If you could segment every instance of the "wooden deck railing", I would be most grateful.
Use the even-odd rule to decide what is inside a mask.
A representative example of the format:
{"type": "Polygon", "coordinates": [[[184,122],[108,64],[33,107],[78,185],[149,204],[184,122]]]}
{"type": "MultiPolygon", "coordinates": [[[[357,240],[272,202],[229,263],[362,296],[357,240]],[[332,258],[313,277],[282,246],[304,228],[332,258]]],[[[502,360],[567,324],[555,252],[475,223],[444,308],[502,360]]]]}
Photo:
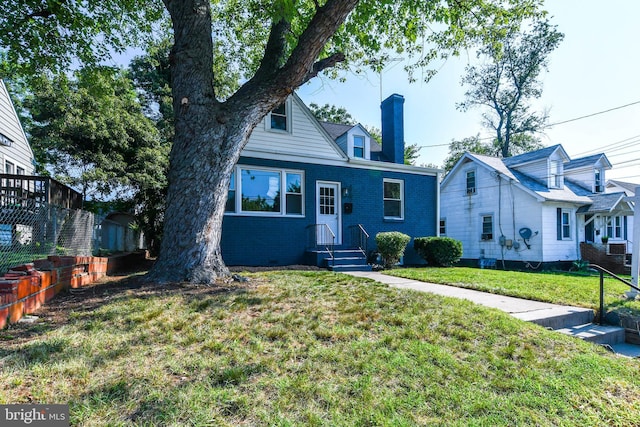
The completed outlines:
{"type": "Polygon", "coordinates": [[[52,205],[69,209],[78,209],[82,208],[82,195],[78,192],[52,178],[27,175],[4,174],[0,174],[0,206],[32,206],[41,203],[47,203],[52,205]]]}

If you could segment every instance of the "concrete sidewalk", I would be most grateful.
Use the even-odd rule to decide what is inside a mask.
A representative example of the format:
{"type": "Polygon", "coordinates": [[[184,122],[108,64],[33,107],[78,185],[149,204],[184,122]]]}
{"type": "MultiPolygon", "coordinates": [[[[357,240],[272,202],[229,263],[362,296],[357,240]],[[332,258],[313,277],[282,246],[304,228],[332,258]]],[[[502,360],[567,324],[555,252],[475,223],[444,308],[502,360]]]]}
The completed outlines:
{"type": "MultiPolygon", "coordinates": [[[[584,320],[577,322],[586,324],[593,322],[594,311],[591,309],[560,305],[516,298],[456,287],[422,282],[415,280],[386,275],[379,272],[367,272],[356,271],[352,272],[343,272],[352,276],[368,278],[398,288],[411,289],[451,297],[465,299],[484,306],[498,309],[522,320],[535,323],[553,329],[560,329],[564,318],[570,316],[584,320]]],[[[616,352],[629,357],[640,357],[640,346],[621,343],[614,346],[616,352]]]]}

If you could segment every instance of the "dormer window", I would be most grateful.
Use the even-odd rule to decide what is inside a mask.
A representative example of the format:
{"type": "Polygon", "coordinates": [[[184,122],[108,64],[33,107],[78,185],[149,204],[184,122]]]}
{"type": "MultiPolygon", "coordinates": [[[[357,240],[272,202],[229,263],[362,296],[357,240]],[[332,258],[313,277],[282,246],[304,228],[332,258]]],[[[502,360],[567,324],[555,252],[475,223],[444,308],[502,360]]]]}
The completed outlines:
{"type": "Polygon", "coordinates": [[[365,156],[365,140],[364,136],[356,135],[353,138],[353,157],[356,158],[364,158],[365,156]]]}
{"type": "Polygon", "coordinates": [[[601,169],[595,169],[594,176],[594,191],[595,193],[599,193],[604,192],[604,181],[603,177],[604,173],[601,169]]]}
{"type": "Polygon", "coordinates": [[[562,188],[562,163],[558,160],[550,160],[550,168],[548,188],[562,188]]]}

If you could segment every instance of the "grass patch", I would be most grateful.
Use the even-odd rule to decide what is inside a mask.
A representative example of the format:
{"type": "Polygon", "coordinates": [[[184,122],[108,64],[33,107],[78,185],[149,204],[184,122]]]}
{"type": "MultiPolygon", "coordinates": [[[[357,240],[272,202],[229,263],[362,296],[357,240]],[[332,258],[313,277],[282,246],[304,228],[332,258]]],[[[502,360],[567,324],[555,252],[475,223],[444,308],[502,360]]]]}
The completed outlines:
{"type": "Polygon", "coordinates": [[[182,287],[139,287],[111,293],[87,309],[83,303],[73,306],[66,319],[47,331],[22,339],[13,339],[25,325],[0,332],[6,338],[0,347],[0,403],[70,403],[72,425],[251,425],[304,426],[523,425],[633,425],[640,417],[640,369],[636,361],[617,357],[596,346],[525,323],[496,310],[487,309],[462,300],[386,287],[366,280],[333,273],[270,272],[247,275],[252,279],[246,289],[225,289],[182,287]]]}
{"type": "MultiPolygon", "coordinates": [[[[422,267],[420,268],[404,268],[385,271],[386,274],[433,283],[449,285],[503,295],[558,304],[590,308],[599,310],[599,276],[556,272],[552,273],[544,272],[524,272],[458,267],[446,268],[422,267]]],[[[628,291],[629,287],[614,279],[605,277],[605,306],[611,308],[624,308],[630,311],[640,314],[640,301],[627,301],[624,292],[628,291]]]]}

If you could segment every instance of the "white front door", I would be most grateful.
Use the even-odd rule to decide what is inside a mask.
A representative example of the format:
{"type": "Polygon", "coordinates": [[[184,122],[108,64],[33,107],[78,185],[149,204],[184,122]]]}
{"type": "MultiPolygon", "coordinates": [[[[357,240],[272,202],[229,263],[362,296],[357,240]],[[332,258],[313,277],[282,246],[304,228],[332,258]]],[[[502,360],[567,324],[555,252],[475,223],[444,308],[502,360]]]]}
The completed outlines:
{"type": "Polygon", "coordinates": [[[317,182],[316,210],[317,224],[326,224],[327,227],[318,227],[316,232],[317,236],[317,244],[331,244],[335,236],[334,244],[341,244],[340,207],[340,183],[330,182],[317,182]],[[327,228],[331,230],[331,233],[328,232],[327,228]]]}

